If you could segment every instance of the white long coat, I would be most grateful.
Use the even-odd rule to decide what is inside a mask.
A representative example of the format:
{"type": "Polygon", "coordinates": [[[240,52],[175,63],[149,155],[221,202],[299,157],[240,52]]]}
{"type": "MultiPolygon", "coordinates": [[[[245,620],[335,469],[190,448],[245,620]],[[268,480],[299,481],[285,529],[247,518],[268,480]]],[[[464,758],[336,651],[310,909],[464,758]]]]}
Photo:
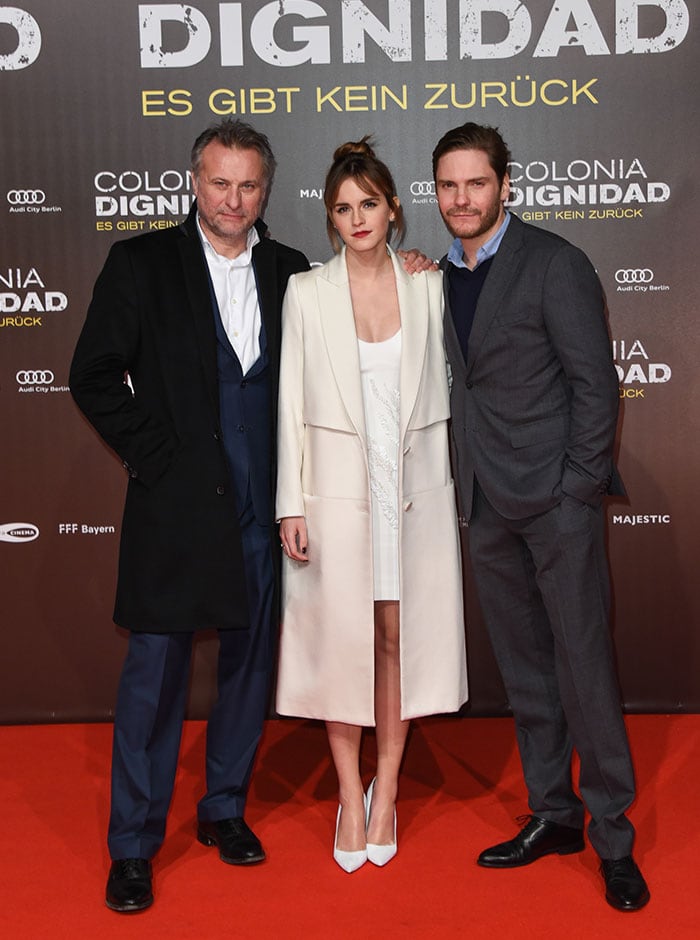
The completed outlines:
{"type": "MultiPolygon", "coordinates": [[[[308,563],[283,560],[282,621],[277,707],[279,713],[369,726],[374,725],[374,648],[372,531],[368,458],[358,348],[344,251],[323,266],[290,277],[284,302],[279,403],[277,517],[305,516],[309,536],[308,563]]],[[[460,555],[454,492],[448,453],[449,398],[443,338],[441,274],[433,272],[409,276],[392,252],[401,319],[399,490],[401,718],[456,711],[467,699],[466,663],[460,555]]]]}

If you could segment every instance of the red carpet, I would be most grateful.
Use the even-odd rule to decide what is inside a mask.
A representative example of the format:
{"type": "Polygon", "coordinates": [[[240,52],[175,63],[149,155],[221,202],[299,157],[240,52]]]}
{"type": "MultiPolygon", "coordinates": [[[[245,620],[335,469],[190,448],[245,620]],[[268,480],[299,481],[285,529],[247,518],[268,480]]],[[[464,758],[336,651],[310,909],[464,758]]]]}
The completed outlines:
{"type": "MultiPolygon", "coordinates": [[[[414,724],[401,785],[398,856],[383,870],[368,864],[352,875],[344,874],[331,859],[335,785],[322,726],[298,721],[269,721],[250,798],[248,819],[268,850],[268,862],[246,870],[221,863],[215,850],[202,847],[193,836],[195,802],[201,790],[205,724],[187,723],[167,840],[155,863],[156,904],[141,915],[117,915],[103,906],[104,884],[109,863],[104,841],[108,810],[108,777],[111,725],[0,726],[1,780],[0,932],[3,938],[99,938],[171,938],[391,938],[395,937],[540,938],[697,938],[700,934],[698,781],[700,777],[700,715],[683,716],[631,716],[628,722],[641,793],[631,815],[639,833],[636,855],[650,884],[653,899],[645,910],[632,914],[615,913],[605,902],[593,850],[565,858],[551,857],[515,872],[478,869],[473,860],[483,847],[515,833],[515,817],[527,810],[510,719],[425,719],[414,724]]],[[[366,779],[372,776],[373,740],[367,738],[366,779]]]]}

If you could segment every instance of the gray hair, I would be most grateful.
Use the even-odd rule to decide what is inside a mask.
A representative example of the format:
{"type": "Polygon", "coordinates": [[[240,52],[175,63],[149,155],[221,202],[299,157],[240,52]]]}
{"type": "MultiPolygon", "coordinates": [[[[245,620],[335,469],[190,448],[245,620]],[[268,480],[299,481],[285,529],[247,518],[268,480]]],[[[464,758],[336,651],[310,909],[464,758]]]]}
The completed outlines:
{"type": "Polygon", "coordinates": [[[200,169],[202,154],[205,148],[211,143],[216,141],[229,148],[255,150],[259,153],[262,160],[265,180],[265,189],[268,194],[273,181],[276,166],[276,162],[267,136],[257,131],[250,125],[240,120],[228,118],[209,127],[198,136],[194,143],[191,153],[191,173],[196,177],[200,169]]]}

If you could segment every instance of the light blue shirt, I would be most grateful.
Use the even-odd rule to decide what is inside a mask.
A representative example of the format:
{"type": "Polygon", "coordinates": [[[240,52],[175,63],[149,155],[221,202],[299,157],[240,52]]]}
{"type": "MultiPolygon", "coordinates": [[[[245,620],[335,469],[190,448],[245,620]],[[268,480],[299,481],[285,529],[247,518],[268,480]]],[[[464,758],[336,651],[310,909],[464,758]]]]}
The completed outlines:
{"type": "MultiPolygon", "coordinates": [[[[510,221],[510,213],[506,210],[504,220],[494,235],[477,250],[476,263],[474,270],[482,263],[495,255],[501,243],[510,221]]],[[[447,254],[447,260],[457,267],[468,268],[464,260],[464,253],[462,244],[460,238],[455,238],[447,254]]]]}

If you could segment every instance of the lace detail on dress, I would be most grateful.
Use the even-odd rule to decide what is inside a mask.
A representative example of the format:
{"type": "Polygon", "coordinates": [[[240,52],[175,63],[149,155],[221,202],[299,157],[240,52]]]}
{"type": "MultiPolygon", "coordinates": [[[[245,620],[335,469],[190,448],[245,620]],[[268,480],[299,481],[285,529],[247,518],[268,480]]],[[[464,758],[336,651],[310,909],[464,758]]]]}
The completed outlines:
{"type": "Polygon", "coordinates": [[[401,333],[400,329],[390,340],[368,343],[358,340],[363,399],[364,403],[371,510],[373,560],[373,591],[375,600],[399,600],[400,586],[399,557],[399,532],[400,526],[399,493],[400,439],[400,379],[401,333]]]}
{"type": "Polygon", "coordinates": [[[383,432],[384,441],[380,442],[371,435],[368,440],[368,454],[371,490],[382,513],[387,522],[396,531],[399,525],[397,506],[398,482],[398,451],[399,439],[398,434],[400,410],[400,394],[398,389],[389,387],[385,384],[380,388],[373,377],[369,381],[376,409],[376,419],[383,432]],[[386,444],[391,446],[391,453],[387,448],[386,444]]]}

